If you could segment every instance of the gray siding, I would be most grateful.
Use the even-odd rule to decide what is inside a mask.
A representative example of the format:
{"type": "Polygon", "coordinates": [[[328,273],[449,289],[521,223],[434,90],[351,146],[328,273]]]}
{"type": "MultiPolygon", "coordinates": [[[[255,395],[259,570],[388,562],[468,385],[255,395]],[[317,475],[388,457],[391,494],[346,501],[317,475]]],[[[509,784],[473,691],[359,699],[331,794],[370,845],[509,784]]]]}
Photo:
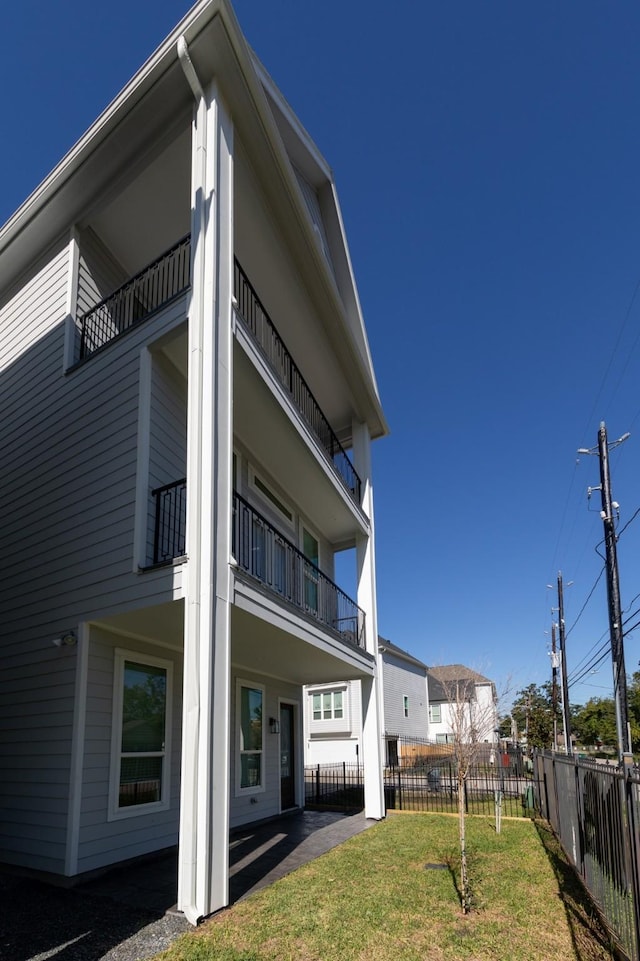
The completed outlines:
{"type": "Polygon", "coordinates": [[[91,631],[87,692],[87,703],[83,765],[81,814],[79,828],[78,873],[177,844],[179,818],[182,692],[182,654],[121,636],[110,635],[107,631],[93,627],[91,631]],[[111,821],[107,820],[111,761],[111,743],[115,648],[125,649],[141,656],[150,655],[173,662],[173,698],[171,708],[172,731],[171,742],[171,781],[169,809],[111,821]]]}
{"type": "Polygon", "coordinates": [[[128,279],[124,269],[111,254],[92,229],[81,230],[79,237],[80,251],[78,270],[77,313],[79,317],[117,289],[128,279]]]}
{"type": "Polygon", "coordinates": [[[428,731],[428,707],[425,669],[413,664],[386,651],[383,655],[383,677],[385,733],[404,736],[426,738],[428,731]],[[409,718],[404,717],[403,696],[409,697],[409,718]]]}
{"type": "MultiPolygon", "coordinates": [[[[279,736],[269,733],[268,717],[279,717],[278,698],[296,701],[297,737],[296,768],[299,774],[303,760],[303,737],[300,713],[302,701],[302,691],[300,687],[253,674],[242,669],[232,669],[231,692],[232,703],[231,714],[231,782],[230,827],[232,828],[264,818],[276,815],[280,812],[280,769],[279,736]],[[239,738],[236,722],[236,683],[238,678],[263,685],[265,689],[264,713],[265,731],[265,749],[264,753],[265,773],[265,791],[249,795],[236,796],[236,783],[235,779],[239,738]]],[[[298,803],[302,804],[304,799],[298,798],[298,803]]]]}
{"type": "Polygon", "coordinates": [[[3,501],[3,562],[0,583],[0,640],[3,668],[0,674],[0,859],[44,870],[63,872],[66,840],[66,808],[69,792],[76,655],[76,648],[54,648],[51,640],[86,619],[170,599],[180,594],[180,569],[137,574],[132,569],[137,453],[139,357],[141,345],[160,335],[184,315],[185,297],[68,375],[62,374],[68,269],[66,239],[30,271],[19,290],[0,300],[0,489],[3,501]]]}
{"type": "Polygon", "coordinates": [[[186,441],[187,385],[185,378],[161,352],[154,352],[152,371],[149,469],[148,532],[146,556],[147,563],[151,563],[153,556],[153,537],[155,518],[155,502],[151,494],[152,490],[186,477],[186,441]]]}

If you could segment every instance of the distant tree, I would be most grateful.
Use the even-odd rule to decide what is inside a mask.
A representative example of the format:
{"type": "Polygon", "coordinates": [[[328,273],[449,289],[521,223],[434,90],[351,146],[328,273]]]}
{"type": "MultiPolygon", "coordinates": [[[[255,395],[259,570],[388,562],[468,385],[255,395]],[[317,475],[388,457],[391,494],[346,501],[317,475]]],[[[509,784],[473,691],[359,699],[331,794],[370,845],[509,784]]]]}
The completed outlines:
{"type": "Polygon", "coordinates": [[[617,744],[617,737],[615,707],[613,699],[609,698],[591,698],[576,714],[572,721],[573,730],[580,742],[587,746],[613,745],[617,744]]]}
{"type": "MultiPolygon", "coordinates": [[[[512,715],[517,724],[519,732],[521,736],[526,733],[528,746],[542,749],[551,747],[553,742],[554,718],[551,684],[540,685],[531,684],[517,693],[512,706],[512,715]]],[[[556,715],[557,724],[561,725],[561,717],[558,709],[556,715]]]]}

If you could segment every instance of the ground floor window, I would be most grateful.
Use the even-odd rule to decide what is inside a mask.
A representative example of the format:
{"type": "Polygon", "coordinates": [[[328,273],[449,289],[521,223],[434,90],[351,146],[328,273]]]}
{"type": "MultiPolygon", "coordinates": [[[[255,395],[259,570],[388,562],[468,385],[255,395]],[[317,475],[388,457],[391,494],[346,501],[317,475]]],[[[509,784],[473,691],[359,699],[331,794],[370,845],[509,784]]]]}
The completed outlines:
{"type": "Polygon", "coordinates": [[[237,682],[237,707],[236,712],[238,739],[238,758],[236,778],[237,793],[254,793],[264,790],[264,688],[260,685],[242,681],[237,682]]]}
{"type": "Polygon", "coordinates": [[[115,652],[110,805],[110,817],[120,817],[169,806],[169,745],[172,668],[172,662],[118,650],[115,652]]]}

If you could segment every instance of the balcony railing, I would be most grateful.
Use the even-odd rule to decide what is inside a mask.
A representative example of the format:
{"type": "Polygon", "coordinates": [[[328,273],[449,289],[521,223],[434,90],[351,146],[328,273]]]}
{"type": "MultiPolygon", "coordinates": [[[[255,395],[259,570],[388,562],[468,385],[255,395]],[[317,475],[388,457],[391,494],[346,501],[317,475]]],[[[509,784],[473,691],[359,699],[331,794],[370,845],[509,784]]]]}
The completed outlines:
{"type": "Polygon", "coordinates": [[[361,504],[361,481],[349,458],[314,397],[242,268],[236,259],[234,275],[235,296],[238,304],[238,312],[278,380],[287,392],[296,407],[319,442],[342,482],[357,504],[361,504]]]}
{"type": "Polygon", "coordinates": [[[185,554],[186,546],[186,479],[182,479],[178,481],[153,490],[152,495],[155,502],[155,524],[154,533],[153,564],[159,564],[166,563],[185,554]]]}
{"type": "Polygon", "coordinates": [[[190,237],[186,236],[159,258],[86,313],[80,319],[80,360],[84,360],[100,348],[145,320],[154,312],[184,291],[190,285],[190,237]]]}
{"type": "Polygon", "coordinates": [[[361,608],[327,577],[240,495],[234,493],[233,510],[233,553],[240,568],[283,599],[336,633],[345,641],[364,649],[364,635],[365,615],[361,608]]]}

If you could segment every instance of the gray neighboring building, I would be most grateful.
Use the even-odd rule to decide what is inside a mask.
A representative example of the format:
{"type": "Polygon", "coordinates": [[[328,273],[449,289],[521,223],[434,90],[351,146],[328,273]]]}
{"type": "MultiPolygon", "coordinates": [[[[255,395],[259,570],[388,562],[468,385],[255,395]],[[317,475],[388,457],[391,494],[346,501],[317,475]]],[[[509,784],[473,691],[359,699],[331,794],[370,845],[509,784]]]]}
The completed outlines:
{"type": "MultiPolygon", "coordinates": [[[[395,764],[404,751],[403,740],[427,740],[429,710],[426,679],[427,667],[423,662],[388,640],[379,636],[377,657],[380,692],[380,732],[382,755],[387,764],[395,764]]],[[[305,760],[308,765],[357,762],[361,756],[361,725],[362,703],[360,685],[358,681],[345,681],[338,684],[309,686],[305,690],[305,760]]]]}
{"type": "Polygon", "coordinates": [[[450,743],[453,737],[453,719],[457,695],[466,705],[463,728],[470,732],[475,726],[478,739],[490,743],[496,742],[495,730],[498,725],[497,696],[495,684],[488,678],[461,664],[454,664],[428,668],[427,675],[429,706],[429,738],[439,743],[450,743]]]}

